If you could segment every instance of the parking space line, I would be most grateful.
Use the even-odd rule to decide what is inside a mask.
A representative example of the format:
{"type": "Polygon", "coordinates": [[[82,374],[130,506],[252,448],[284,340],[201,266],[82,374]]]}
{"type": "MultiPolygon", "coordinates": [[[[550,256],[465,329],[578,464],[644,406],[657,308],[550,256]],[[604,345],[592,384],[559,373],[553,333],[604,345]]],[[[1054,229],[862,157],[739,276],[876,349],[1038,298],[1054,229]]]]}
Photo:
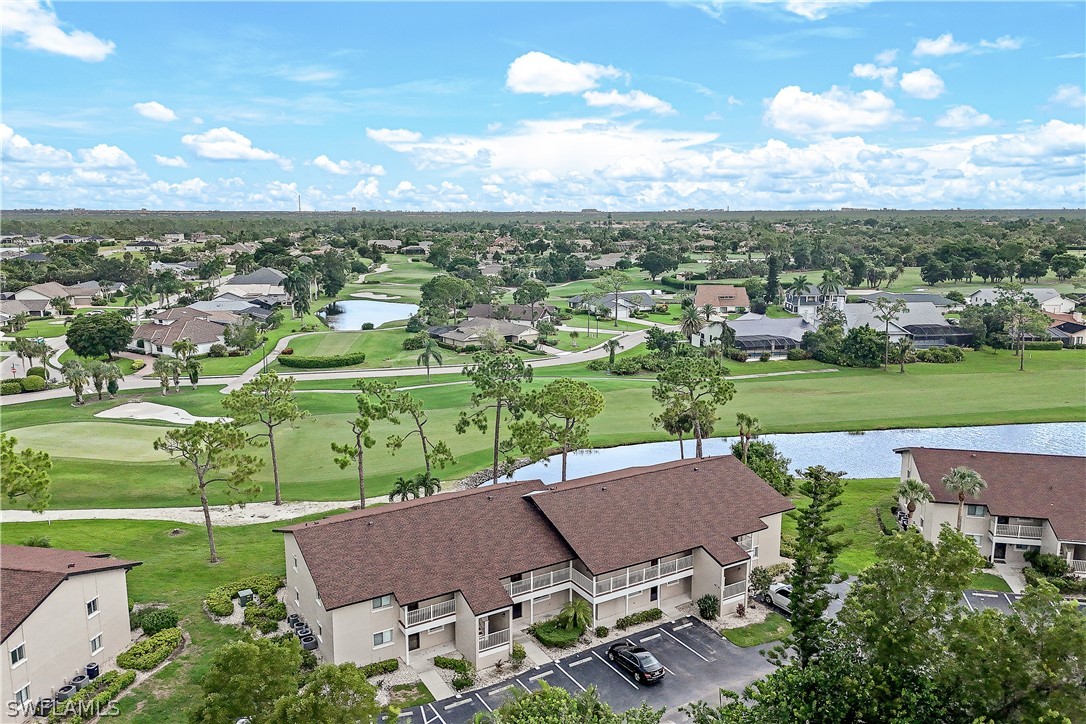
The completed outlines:
{"type": "Polygon", "coordinates": [[[430,704],[431,709],[435,715],[435,719],[429,721],[438,721],[442,724],[447,724],[445,720],[432,704],[430,704]]]}
{"type": "Polygon", "coordinates": [[[677,626],[672,629],[673,631],[677,631],[692,627],[694,623],[690,622],[687,622],[687,623],[677,626]]]}
{"type": "Polygon", "coordinates": [[[663,667],[665,671],[666,671],[673,676],[675,676],[675,674],[671,669],[666,666],[662,664],[661,664],[663,667]]]}
{"type": "Polygon", "coordinates": [[[607,661],[594,652],[592,654],[620,677],[623,681],[632,686],[635,690],[639,688],[637,684],[629,680],[616,668],[607,661]]]}
{"type": "Polygon", "coordinates": [[[641,643],[661,638],[661,633],[657,633],[640,639],[641,643]]]}
{"type": "Polygon", "coordinates": [[[443,706],[443,710],[447,711],[462,705],[470,703],[471,699],[462,699],[460,700],[443,706]]]}
{"type": "Polygon", "coordinates": [[[545,678],[550,675],[554,673],[554,670],[548,670],[541,673],[531,677],[529,677],[528,681],[533,682],[537,680],[545,678]]]}
{"type": "Polygon", "coordinates": [[[693,653],[704,661],[709,663],[709,659],[699,653],[682,641],[667,631],[665,630],[661,630],[667,635],[692,653],[693,653]]]}
{"type": "Polygon", "coordinates": [[[516,683],[520,684],[527,692],[531,693],[531,689],[528,686],[518,679],[517,678],[516,683]]]}
{"type": "MultiPolygon", "coordinates": [[[[559,663],[555,662],[555,666],[559,669],[558,670],[579,687],[582,691],[586,691],[586,688],[576,679],[564,669],[562,667],[559,663]]],[[[582,661],[588,661],[591,659],[586,659],[582,661]]]]}
{"type": "Polygon", "coordinates": [[[970,602],[968,594],[963,594],[963,600],[966,602],[967,606],[971,612],[975,612],[975,609],[972,603],[970,602]]]}
{"type": "Polygon", "coordinates": [[[495,690],[488,692],[488,696],[494,696],[498,694],[502,693],[515,687],[512,683],[505,686],[495,690]]]}
{"type": "Polygon", "coordinates": [[[570,663],[567,665],[572,668],[591,661],[591,657],[587,657],[570,663]]]}
{"type": "Polygon", "coordinates": [[[492,712],[493,710],[486,702],[477,692],[476,697],[479,701],[486,708],[488,712],[492,712]]]}
{"type": "Polygon", "coordinates": [[[998,594],[990,593],[972,592],[973,596],[981,598],[998,598],[998,594]]]}
{"type": "Polygon", "coordinates": [[[1016,600],[1011,598],[1011,594],[1003,593],[1005,594],[1003,594],[1007,601],[1009,605],[1013,604],[1016,600]]]}

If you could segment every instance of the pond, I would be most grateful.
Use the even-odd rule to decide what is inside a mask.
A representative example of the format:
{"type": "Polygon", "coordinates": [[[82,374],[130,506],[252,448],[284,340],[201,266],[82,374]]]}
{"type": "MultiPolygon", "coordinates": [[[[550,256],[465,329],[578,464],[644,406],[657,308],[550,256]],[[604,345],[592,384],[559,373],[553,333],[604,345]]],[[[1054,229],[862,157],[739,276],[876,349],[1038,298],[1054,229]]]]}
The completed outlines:
{"type": "Polygon", "coordinates": [[[324,316],[330,328],[339,331],[360,330],[365,323],[371,323],[376,327],[391,321],[406,319],[418,311],[418,306],[413,304],[363,300],[341,300],[334,304],[339,313],[328,314],[329,307],[324,308],[317,313],[324,316]]]}
{"type": "MultiPolygon", "coordinates": [[[[773,442],[784,455],[791,459],[792,470],[820,464],[834,470],[842,470],[851,478],[880,478],[897,477],[900,473],[900,457],[892,451],[901,447],[929,447],[1086,456],[1086,422],[1055,423],[868,431],[861,434],[843,432],[780,434],[762,435],[760,439],[773,442]]],[[[572,479],[629,467],[652,465],[681,458],[678,441],[630,445],[571,453],[568,462],[568,478],[572,479]]],[[[547,483],[560,481],[560,455],[516,470],[512,477],[518,480],[541,479],[547,483]]],[[[737,438],[713,438],[705,441],[705,455],[730,454],[730,448],[737,438]]],[[[685,442],[686,457],[693,457],[695,444],[689,440],[685,442]]]]}

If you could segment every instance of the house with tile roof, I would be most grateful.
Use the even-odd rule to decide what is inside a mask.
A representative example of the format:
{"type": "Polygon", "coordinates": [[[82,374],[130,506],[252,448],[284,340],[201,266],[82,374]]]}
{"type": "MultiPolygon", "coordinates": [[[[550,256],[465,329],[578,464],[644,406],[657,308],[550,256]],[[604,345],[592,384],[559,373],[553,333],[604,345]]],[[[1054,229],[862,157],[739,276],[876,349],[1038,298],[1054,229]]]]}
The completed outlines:
{"type": "Polygon", "coordinates": [[[240,320],[240,316],[229,311],[213,310],[207,311],[190,307],[182,307],[164,310],[153,316],[149,322],[135,327],[129,349],[143,354],[173,356],[172,346],[177,340],[186,339],[194,343],[197,348],[196,354],[209,354],[211,346],[225,342],[225,327],[240,320]]]}
{"type": "Polygon", "coordinates": [[[591,605],[594,625],[613,625],[617,618],[668,603],[682,604],[712,593],[726,612],[746,603],[751,565],[768,566],[780,562],[781,518],[793,505],[731,455],[627,469],[551,485],[535,480],[495,485],[375,507],[278,529],[285,537],[287,608],[301,617],[316,636],[325,661],[363,664],[390,658],[419,661],[437,654],[458,652],[480,669],[509,656],[514,632],[556,615],[565,603],[579,597],[591,605]]]}
{"type": "Polygon", "coordinates": [[[695,307],[702,308],[706,305],[710,305],[719,313],[723,314],[746,311],[750,304],[746,288],[732,285],[699,284],[695,292],[694,301],[695,307]]]}
{"type": "Polygon", "coordinates": [[[5,704],[5,721],[12,720],[6,706],[10,702],[32,705],[37,699],[50,698],[74,677],[85,673],[86,664],[96,663],[103,667],[131,643],[126,573],[140,562],[115,559],[108,554],[10,545],[2,545],[0,549],[0,628],[3,648],[8,654],[0,665],[0,696],[5,704]]]}
{"type": "MultiPolygon", "coordinates": [[[[1024,292],[1031,295],[1037,302],[1040,309],[1045,312],[1060,313],[1069,313],[1073,311],[1076,305],[1074,300],[1065,298],[1056,290],[1052,288],[1024,288],[1024,292]]],[[[968,296],[966,300],[968,304],[973,305],[996,304],[1000,298],[1000,289],[992,287],[979,289],[968,296]]]]}
{"type": "Polygon", "coordinates": [[[961,530],[975,541],[982,556],[993,562],[1025,566],[1023,554],[1031,548],[1063,557],[1077,575],[1086,575],[1086,457],[912,447],[894,450],[901,456],[901,479],[914,478],[930,485],[934,501],[917,507],[912,521],[929,541],[937,540],[942,524],[957,525],[958,496],[948,491],[940,481],[955,468],[962,466],[975,470],[988,485],[976,499],[966,499],[961,530]]]}

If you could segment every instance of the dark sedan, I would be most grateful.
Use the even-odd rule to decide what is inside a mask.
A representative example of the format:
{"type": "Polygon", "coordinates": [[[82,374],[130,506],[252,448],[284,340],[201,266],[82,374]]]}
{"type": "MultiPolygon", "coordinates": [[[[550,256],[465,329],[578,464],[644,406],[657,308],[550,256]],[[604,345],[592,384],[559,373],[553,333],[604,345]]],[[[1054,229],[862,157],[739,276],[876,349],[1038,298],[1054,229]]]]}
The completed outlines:
{"type": "Polygon", "coordinates": [[[609,647],[607,654],[609,660],[632,675],[634,680],[646,684],[661,680],[665,672],[663,665],[646,649],[635,645],[629,642],[618,642],[609,647]]]}

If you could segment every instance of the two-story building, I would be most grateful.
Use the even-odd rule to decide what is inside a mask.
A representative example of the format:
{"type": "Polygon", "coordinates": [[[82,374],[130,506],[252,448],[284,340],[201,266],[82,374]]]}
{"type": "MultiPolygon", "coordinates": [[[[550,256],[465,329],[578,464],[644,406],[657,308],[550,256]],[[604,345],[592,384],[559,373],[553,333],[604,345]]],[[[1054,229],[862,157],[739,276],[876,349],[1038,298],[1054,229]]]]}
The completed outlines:
{"type": "Polygon", "coordinates": [[[785,290],[784,307],[787,311],[800,316],[809,321],[817,319],[819,310],[825,307],[833,307],[842,311],[846,300],[846,296],[843,289],[827,287],[824,291],[819,285],[811,284],[800,293],[793,290],[785,290]]]}
{"type": "Polygon", "coordinates": [[[750,566],[780,563],[781,517],[793,505],[731,455],[628,469],[548,486],[537,480],[495,485],[372,508],[284,528],[288,609],[300,615],[317,637],[319,650],[327,661],[364,663],[401,657],[406,663],[456,651],[480,668],[509,657],[514,632],[551,617],[576,596],[591,604],[595,624],[613,624],[618,617],[670,603],[678,605],[712,593],[726,612],[746,603],[750,566]]]}
{"type": "Polygon", "coordinates": [[[993,562],[1024,566],[1024,552],[1033,549],[1061,556],[1077,575],[1086,575],[1086,457],[925,448],[913,447],[894,450],[901,455],[901,479],[913,478],[929,484],[935,501],[917,506],[912,520],[927,540],[937,540],[942,523],[956,526],[959,498],[940,482],[954,468],[962,466],[976,471],[988,485],[976,499],[967,499],[963,516],[962,532],[975,541],[982,556],[993,562]]]}
{"type": "Polygon", "coordinates": [[[130,627],[126,572],[141,563],[113,558],[109,554],[9,545],[0,547],[0,624],[3,649],[8,655],[0,666],[0,697],[4,704],[4,721],[21,721],[27,717],[13,715],[7,704],[14,701],[20,706],[31,705],[39,699],[49,699],[75,676],[84,674],[88,663],[104,664],[130,645],[132,638],[130,627]]]}

